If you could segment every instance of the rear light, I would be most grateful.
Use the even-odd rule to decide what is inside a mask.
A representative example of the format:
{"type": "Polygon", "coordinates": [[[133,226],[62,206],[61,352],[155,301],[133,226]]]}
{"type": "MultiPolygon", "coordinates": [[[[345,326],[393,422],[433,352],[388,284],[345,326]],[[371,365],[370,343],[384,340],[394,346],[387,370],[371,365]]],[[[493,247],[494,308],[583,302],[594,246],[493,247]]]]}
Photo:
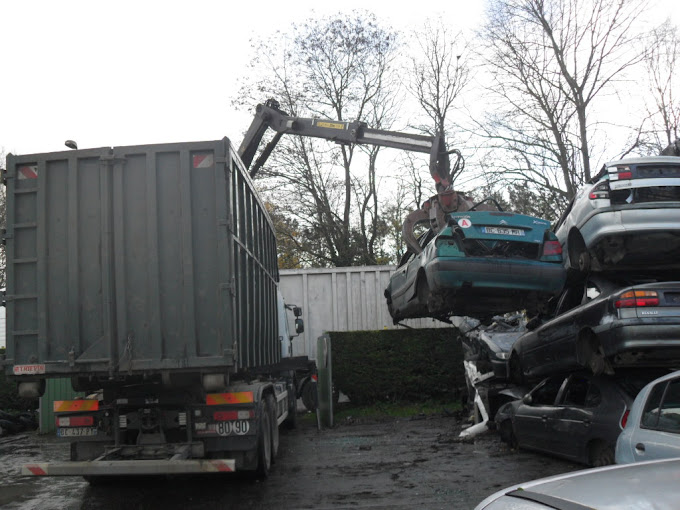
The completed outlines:
{"type": "Polygon", "coordinates": [[[94,416],[74,416],[72,417],[56,417],[56,423],[57,427],[85,427],[94,425],[94,416]]]}
{"type": "Polygon", "coordinates": [[[623,429],[626,427],[628,418],[630,411],[629,409],[626,409],[622,415],[620,424],[622,429],[623,429]]]}
{"type": "Polygon", "coordinates": [[[608,181],[604,181],[595,186],[589,193],[589,199],[593,200],[598,199],[609,199],[609,192],[610,190],[608,181]]]}
{"type": "Polygon", "coordinates": [[[649,306],[659,306],[659,299],[656,291],[636,290],[634,291],[629,291],[622,294],[619,297],[615,302],[615,307],[619,308],[644,307],[649,306]]]}
{"type": "Polygon", "coordinates": [[[238,411],[218,411],[213,414],[213,419],[216,421],[226,421],[243,420],[255,417],[254,416],[254,410],[240,410],[238,411]]]}
{"type": "Polygon", "coordinates": [[[616,168],[616,172],[610,172],[609,176],[611,180],[617,180],[632,179],[632,173],[629,166],[621,166],[616,168]]]}
{"type": "Polygon", "coordinates": [[[562,247],[559,241],[546,241],[543,245],[543,251],[542,256],[558,255],[562,255],[562,247]]]}

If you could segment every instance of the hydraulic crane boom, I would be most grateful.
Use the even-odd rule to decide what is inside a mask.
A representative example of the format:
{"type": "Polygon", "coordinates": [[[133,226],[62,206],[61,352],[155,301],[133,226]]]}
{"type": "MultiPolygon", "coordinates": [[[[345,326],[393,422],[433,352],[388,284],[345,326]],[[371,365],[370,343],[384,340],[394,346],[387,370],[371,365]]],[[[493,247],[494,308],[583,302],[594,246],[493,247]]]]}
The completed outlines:
{"type": "Polygon", "coordinates": [[[439,191],[448,188],[451,182],[449,154],[454,153],[458,156],[458,163],[463,162],[458,150],[447,151],[443,134],[433,136],[413,134],[369,128],[363,121],[337,121],[325,119],[293,117],[282,111],[277,101],[270,99],[257,106],[255,116],[244,138],[238,151],[241,158],[249,170],[251,177],[255,176],[267,159],[283,134],[289,134],[326,139],[341,144],[361,144],[395,148],[410,151],[430,154],[430,170],[439,191]],[[269,127],[277,133],[253,164],[253,160],[263,137],[269,127]]]}
{"type": "Polygon", "coordinates": [[[463,169],[464,161],[458,149],[447,150],[443,132],[433,136],[413,134],[369,128],[363,121],[338,121],[326,119],[293,117],[284,112],[276,100],[270,99],[263,104],[258,105],[252,122],[239,148],[238,152],[251,177],[255,176],[266,161],[283,134],[289,134],[326,139],[341,144],[360,144],[394,148],[410,151],[430,154],[429,168],[436,185],[437,195],[426,201],[421,208],[410,213],[403,224],[402,233],[405,241],[411,251],[418,253],[422,250],[413,234],[416,224],[428,222],[431,228],[437,232],[445,223],[445,212],[468,210],[473,205],[471,200],[452,189],[452,175],[449,155],[455,154],[457,159],[454,168],[454,174],[463,169]],[[269,127],[277,133],[263,150],[257,160],[252,163],[264,135],[269,127]]]}

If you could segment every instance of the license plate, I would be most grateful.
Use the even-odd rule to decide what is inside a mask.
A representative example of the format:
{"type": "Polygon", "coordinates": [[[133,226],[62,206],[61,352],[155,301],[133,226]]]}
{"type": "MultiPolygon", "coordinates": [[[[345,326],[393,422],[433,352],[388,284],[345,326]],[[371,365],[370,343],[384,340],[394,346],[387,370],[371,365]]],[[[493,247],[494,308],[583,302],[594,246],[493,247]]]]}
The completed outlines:
{"type": "Polygon", "coordinates": [[[520,229],[500,227],[483,227],[484,233],[488,234],[501,235],[520,236],[524,236],[525,234],[524,230],[520,229]]]}
{"type": "Polygon", "coordinates": [[[233,421],[224,421],[208,424],[205,430],[197,430],[197,435],[209,435],[216,434],[221,436],[242,435],[248,434],[251,430],[251,423],[247,420],[237,420],[233,421]]]}
{"type": "Polygon", "coordinates": [[[76,427],[72,428],[57,428],[57,437],[74,437],[93,436],[97,435],[97,427],[76,427]]]}

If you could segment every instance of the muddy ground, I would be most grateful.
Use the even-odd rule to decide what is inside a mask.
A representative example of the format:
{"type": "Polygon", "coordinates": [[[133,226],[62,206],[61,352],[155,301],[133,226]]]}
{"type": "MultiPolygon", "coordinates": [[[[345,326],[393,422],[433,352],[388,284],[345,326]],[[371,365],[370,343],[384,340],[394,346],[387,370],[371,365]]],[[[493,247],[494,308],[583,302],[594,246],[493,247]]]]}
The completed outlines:
{"type": "Polygon", "coordinates": [[[492,431],[465,443],[458,438],[463,423],[455,417],[434,417],[362,423],[349,419],[331,429],[318,431],[313,416],[299,421],[297,430],[282,432],[279,456],[268,479],[261,481],[242,475],[232,475],[216,479],[176,478],[165,480],[126,481],[112,486],[92,487],[80,478],[27,478],[18,476],[18,466],[26,462],[64,460],[68,457],[68,445],[57,442],[54,437],[28,434],[0,439],[0,508],[7,509],[205,509],[375,509],[457,509],[472,508],[488,495],[503,487],[531,479],[583,468],[579,465],[528,452],[510,450],[492,431]]]}

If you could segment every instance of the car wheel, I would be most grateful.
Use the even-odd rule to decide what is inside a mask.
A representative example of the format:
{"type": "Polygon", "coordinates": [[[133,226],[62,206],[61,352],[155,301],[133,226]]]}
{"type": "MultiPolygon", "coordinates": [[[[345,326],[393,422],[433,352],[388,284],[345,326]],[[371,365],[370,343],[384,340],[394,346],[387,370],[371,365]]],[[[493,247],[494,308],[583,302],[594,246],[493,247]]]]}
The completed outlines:
{"type": "Polygon", "coordinates": [[[591,266],[591,260],[590,255],[587,251],[583,251],[585,252],[580,253],[578,260],[578,268],[581,273],[589,273],[591,266]]]}
{"type": "Polygon", "coordinates": [[[570,233],[568,240],[568,253],[570,266],[581,274],[586,273],[590,270],[591,260],[584,240],[578,231],[575,230],[570,233]]]}
{"type": "Polygon", "coordinates": [[[614,464],[615,457],[614,448],[610,445],[608,445],[602,441],[595,441],[590,448],[589,458],[590,464],[594,467],[606,466],[609,465],[614,464]]]}
{"type": "Polygon", "coordinates": [[[511,420],[504,420],[500,425],[500,434],[501,440],[509,445],[513,449],[517,449],[518,445],[517,441],[512,424],[511,420]]]}
{"type": "Polygon", "coordinates": [[[521,363],[517,354],[513,353],[510,360],[510,377],[512,382],[518,385],[522,385],[525,384],[525,379],[523,369],[521,363]]]}

